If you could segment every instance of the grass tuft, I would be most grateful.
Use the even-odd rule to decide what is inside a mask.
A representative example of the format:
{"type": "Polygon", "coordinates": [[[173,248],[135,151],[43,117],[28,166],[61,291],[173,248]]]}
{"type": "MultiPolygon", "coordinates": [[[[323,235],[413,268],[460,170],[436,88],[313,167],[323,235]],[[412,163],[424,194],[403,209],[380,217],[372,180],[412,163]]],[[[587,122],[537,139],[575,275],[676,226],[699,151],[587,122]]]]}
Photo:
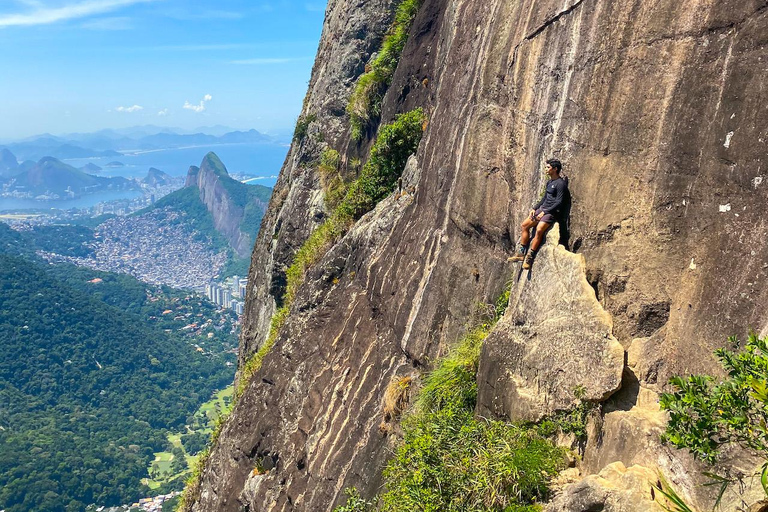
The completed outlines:
{"type": "Polygon", "coordinates": [[[484,325],[469,332],[427,377],[416,407],[416,412],[403,421],[404,441],[384,471],[387,491],[382,497],[383,511],[402,512],[417,510],[434,512],[485,511],[500,511],[531,512],[539,509],[537,503],[548,497],[548,480],[565,466],[564,451],[528,427],[474,418],[477,395],[476,375],[481,345],[492,325],[484,325]]]}
{"type": "Polygon", "coordinates": [[[409,30],[421,4],[421,0],[402,0],[396,10],[394,21],[383,41],[382,46],[375,60],[366,68],[366,72],[359,79],[352,93],[347,107],[352,131],[352,137],[356,140],[361,140],[372,122],[380,116],[383,97],[390,84],[401,55],[407,41],[409,30]]]}

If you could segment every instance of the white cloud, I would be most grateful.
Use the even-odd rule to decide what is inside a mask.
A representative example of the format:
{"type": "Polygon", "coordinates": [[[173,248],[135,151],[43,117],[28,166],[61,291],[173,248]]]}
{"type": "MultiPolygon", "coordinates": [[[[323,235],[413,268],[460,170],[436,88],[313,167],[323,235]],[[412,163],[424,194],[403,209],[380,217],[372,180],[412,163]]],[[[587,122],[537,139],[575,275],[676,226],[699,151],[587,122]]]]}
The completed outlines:
{"type": "Polygon", "coordinates": [[[25,2],[34,9],[30,12],[6,14],[0,15],[0,28],[11,26],[26,26],[48,24],[68,20],[82,18],[97,14],[106,13],[124,7],[140,3],[154,2],[159,0],[86,0],[77,2],[69,2],[57,7],[46,6],[37,2],[25,2]]]}
{"type": "Polygon", "coordinates": [[[167,116],[168,112],[169,114],[169,110],[168,108],[164,108],[157,113],[158,116],[163,116],[161,117],[167,116]]]}
{"type": "Polygon", "coordinates": [[[244,65],[267,65],[280,64],[307,60],[310,58],[304,57],[300,58],[256,58],[252,59],[236,60],[230,61],[231,64],[244,65]]]}
{"type": "Polygon", "coordinates": [[[126,112],[131,113],[143,110],[143,107],[139,105],[134,104],[133,106],[127,107],[120,106],[115,109],[116,111],[121,112],[126,112]]]}
{"type": "Polygon", "coordinates": [[[183,106],[184,109],[191,110],[198,113],[205,111],[206,107],[206,103],[212,100],[212,96],[210,94],[206,94],[199,104],[197,105],[189,103],[189,101],[185,101],[185,103],[183,106]]]}
{"type": "Polygon", "coordinates": [[[131,18],[127,17],[107,17],[85,22],[80,26],[83,28],[93,30],[109,31],[126,30],[134,29],[131,18]]]}

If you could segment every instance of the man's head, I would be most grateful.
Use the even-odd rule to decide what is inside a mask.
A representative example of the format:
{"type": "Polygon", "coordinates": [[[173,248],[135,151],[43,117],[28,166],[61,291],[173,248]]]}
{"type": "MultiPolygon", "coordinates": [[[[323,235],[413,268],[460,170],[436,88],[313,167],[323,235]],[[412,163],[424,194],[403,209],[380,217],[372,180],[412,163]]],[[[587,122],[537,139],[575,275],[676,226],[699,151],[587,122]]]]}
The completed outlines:
{"type": "Polygon", "coordinates": [[[547,173],[550,177],[554,178],[560,175],[562,169],[562,165],[560,161],[556,159],[550,159],[546,161],[547,167],[547,173]]]}

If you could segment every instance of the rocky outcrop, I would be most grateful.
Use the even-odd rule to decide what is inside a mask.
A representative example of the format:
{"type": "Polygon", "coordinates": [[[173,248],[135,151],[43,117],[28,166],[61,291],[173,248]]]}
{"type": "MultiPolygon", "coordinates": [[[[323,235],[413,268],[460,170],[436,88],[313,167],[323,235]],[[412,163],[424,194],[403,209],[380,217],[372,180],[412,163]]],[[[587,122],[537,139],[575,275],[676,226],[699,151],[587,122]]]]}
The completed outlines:
{"type": "Polygon", "coordinates": [[[478,414],[485,417],[505,417],[512,421],[536,421],[560,411],[567,411],[578,405],[580,401],[602,402],[619,389],[624,365],[624,350],[612,334],[612,320],[596,300],[594,291],[586,280],[584,256],[567,252],[559,242],[559,230],[554,228],[549,231],[546,243],[540,250],[535,262],[535,270],[519,270],[515,275],[516,281],[512,286],[507,310],[483,345],[478,372],[479,380],[478,414]]]}
{"type": "MultiPolygon", "coordinates": [[[[204,158],[199,168],[194,166],[190,167],[185,183],[185,187],[194,186],[198,187],[200,199],[212,215],[215,229],[225,237],[237,255],[242,258],[248,256],[253,246],[253,238],[251,234],[242,232],[240,228],[245,215],[246,204],[242,200],[238,202],[234,196],[236,189],[246,186],[231,178],[222,162],[214,153],[210,152],[204,158]]],[[[264,204],[259,202],[258,208],[266,208],[264,204]]],[[[151,170],[148,179],[152,176],[151,170]]]]}
{"type": "Polygon", "coordinates": [[[148,170],[147,176],[141,181],[144,183],[151,186],[156,187],[168,184],[171,178],[168,174],[156,168],[153,167],[148,170]]]}
{"type": "MultiPolygon", "coordinates": [[[[694,476],[700,469],[683,452],[653,443],[662,424],[654,397],[672,374],[719,371],[711,354],[731,334],[768,328],[768,236],[765,214],[766,102],[768,5],[764,0],[693,1],[589,0],[519,2],[504,0],[424,0],[382,108],[383,122],[418,104],[430,117],[413,166],[417,180],[412,193],[387,200],[355,226],[307,275],[274,346],[236,406],[202,474],[202,493],[193,510],[331,511],[347,486],[357,486],[366,497],[377,493],[389,440],[377,431],[383,391],[392,375],[427,367],[476,320],[479,305],[494,302],[513,272],[506,260],[519,234],[519,224],[543,186],[542,160],[556,155],[564,161],[573,196],[571,249],[584,257],[586,278],[610,321],[585,299],[584,282],[572,281],[576,307],[592,317],[583,321],[586,335],[611,334],[631,354],[618,391],[608,398],[592,427],[582,463],[586,490],[598,505],[638,510],[647,498],[597,488],[622,487],[635,473],[598,476],[611,463],[694,476]],[[267,457],[274,463],[266,474],[253,474],[267,457]]],[[[308,234],[327,216],[312,161],[325,145],[364,154],[347,136],[343,108],[350,89],[392,16],[389,2],[331,1],[302,116],[317,114],[303,139],[295,141],[280,177],[254,250],[240,353],[241,363],[262,344],[285,285],[284,270],[308,234]]],[[[551,360],[524,355],[534,337],[521,340],[513,322],[494,336],[501,368],[514,368],[533,416],[566,406],[580,377],[568,375],[559,389],[533,375],[551,360]],[[510,353],[502,340],[517,342],[519,351],[510,353]]],[[[604,398],[616,387],[615,342],[603,337],[610,369],[589,392],[594,399],[604,398]]],[[[713,505],[694,477],[673,482],[701,510],[713,505]]],[[[505,376],[479,375],[480,393],[495,397],[505,376]]],[[[531,331],[547,325],[547,318],[522,316],[531,331]]],[[[548,264],[543,258],[522,286],[537,286],[538,272],[548,264]]],[[[513,405],[490,402],[490,410],[513,411],[513,405]]],[[[525,288],[516,300],[530,313],[525,288]]],[[[561,510],[582,510],[575,500],[561,510]]],[[[756,495],[743,495],[750,506],[756,495]]]]}
{"type": "Polygon", "coordinates": [[[595,475],[591,475],[578,482],[567,487],[562,494],[554,499],[546,508],[546,512],[561,512],[565,511],[582,512],[598,511],[607,512],[663,512],[664,509],[655,502],[655,497],[651,485],[658,482],[658,474],[642,466],[634,466],[627,468],[620,462],[614,462],[595,475]]]}

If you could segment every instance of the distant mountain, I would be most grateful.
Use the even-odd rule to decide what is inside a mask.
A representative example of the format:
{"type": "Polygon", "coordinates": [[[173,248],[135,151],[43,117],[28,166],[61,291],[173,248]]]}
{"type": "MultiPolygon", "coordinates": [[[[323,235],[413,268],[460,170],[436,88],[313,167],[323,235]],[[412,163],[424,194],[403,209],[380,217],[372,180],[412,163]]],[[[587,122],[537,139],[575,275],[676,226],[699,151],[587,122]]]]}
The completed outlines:
{"type": "MultiPolygon", "coordinates": [[[[203,133],[210,134],[216,136],[221,136],[227,133],[238,131],[230,127],[221,125],[216,125],[214,126],[205,126],[199,127],[193,130],[192,133],[203,133]]],[[[176,133],[185,133],[180,131],[176,133]]]]}
{"type": "Polygon", "coordinates": [[[229,244],[241,259],[250,255],[264,213],[272,191],[272,189],[258,185],[246,185],[230,177],[224,165],[214,152],[209,152],[204,158],[199,168],[190,167],[184,188],[197,188],[198,197],[212,216],[215,229],[226,238],[229,244]]]}
{"type": "Polygon", "coordinates": [[[19,165],[16,156],[7,149],[4,148],[0,150],[0,178],[4,178],[13,176],[14,174],[18,173],[18,167],[19,165]]]}
{"type": "Polygon", "coordinates": [[[100,151],[81,147],[73,143],[54,137],[42,137],[28,141],[8,144],[6,148],[21,159],[25,160],[29,159],[36,160],[47,156],[51,156],[61,159],[122,156],[122,154],[110,149],[100,151]]]}
{"type": "Polygon", "coordinates": [[[216,136],[203,133],[187,134],[161,133],[141,138],[137,142],[138,144],[137,149],[153,149],[178,147],[200,145],[210,145],[236,143],[259,143],[272,142],[271,138],[255,130],[250,130],[246,132],[240,131],[226,133],[221,136],[216,136]]]}
{"type": "Polygon", "coordinates": [[[160,170],[153,167],[149,169],[147,176],[141,181],[144,183],[151,186],[155,187],[165,185],[171,181],[172,177],[160,170]]]}
{"type": "Polygon", "coordinates": [[[31,159],[36,160],[49,155],[59,159],[69,159],[99,157],[116,157],[127,151],[165,149],[189,146],[241,143],[247,144],[277,143],[278,141],[253,129],[246,131],[236,131],[223,126],[204,127],[194,134],[175,128],[165,128],[149,125],[117,130],[102,130],[92,133],[74,133],[62,137],[46,134],[4,145],[22,160],[31,159]]]}
{"type": "Polygon", "coordinates": [[[89,163],[79,169],[83,171],[83,172],[90,173],[95,173],[99,172],[103,169],[102,168],[92,163],[89,163]]]}
{"type": "Polygon", "coordinates": [[[110,168],[120,168],[125,166],[126,165],[121,162],[117,161],[113,161],[106,164],[105,163],[105,167],[110,168]]]}
{"type": "Polygon", "coordinates": [[[66,164],[52,157],[46,157],[30,167],[26,162],[22,165],[26,168],[16,176],[12,188],[38,195],[48,192],[60,195],[66,195],[70,190],[71,194],[78,195],[90,193],[105,189],[112,190],[124,190],[138,187],[135,182],[121,177],[112,178],[93,176],[66,164]]]}

